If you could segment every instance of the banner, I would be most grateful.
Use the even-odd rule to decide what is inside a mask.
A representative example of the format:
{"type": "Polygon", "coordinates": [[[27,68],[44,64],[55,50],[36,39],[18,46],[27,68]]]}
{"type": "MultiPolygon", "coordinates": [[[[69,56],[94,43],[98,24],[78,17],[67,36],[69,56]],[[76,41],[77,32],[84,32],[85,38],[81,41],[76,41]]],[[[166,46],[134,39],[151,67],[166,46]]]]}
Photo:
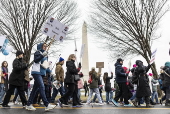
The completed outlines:
{"type": "Polygon", "coordinates": [[[156,48],[152,53],[150,62],[150,66],[154,61],[155,63],[155,58],[157,50],[156,48]]]}
{"type": "Polygon", "coordinates": [[[108,62],[108,68],[110,74],[112,71],[110,64],[108,62]]]}
{"type": "Polygon", "coordinates": [[[49,17],[47,21],[44,25],[44,27],[42,31],[42,33],[50,37],[54,37],[54,39],[59,41],[62,42],[64,38],[65,38],[68,31],[68,26],[65,25],[61,23],[57,20],[52,17],[49,17]]]}
{"type": "Polygon", "coordinates": [[[81,48],[80,57],[81,59],[83,57],[85,46],[85,44],[82,44],[81,48]]]}

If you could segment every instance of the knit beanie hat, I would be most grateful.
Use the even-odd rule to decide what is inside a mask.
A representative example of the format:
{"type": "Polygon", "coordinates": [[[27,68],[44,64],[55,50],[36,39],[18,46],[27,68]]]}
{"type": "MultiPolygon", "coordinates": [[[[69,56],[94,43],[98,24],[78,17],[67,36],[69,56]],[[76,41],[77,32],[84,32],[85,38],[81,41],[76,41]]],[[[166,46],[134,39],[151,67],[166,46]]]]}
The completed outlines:
{"type": "Polygon", "coordinates": [[[21,51],[17,50],[16,55],[17,56],[19,56],[21,54],[25,54],[21,51]]]}
{"type": "Polygon", "coordinates": [[[64,60],[61,56],[59,59],[59,62],[65,61],[64,60]]]}
{"type": "Polygon", "coordinates": [[[122,58],[118,58],[117,61],[117,62],[124,61],[122,58]]]}
{"type": "Polygon", "coordinates": [[[170,62],[166,62],[165,65],[166,66],[170,67],[170,62]]]}

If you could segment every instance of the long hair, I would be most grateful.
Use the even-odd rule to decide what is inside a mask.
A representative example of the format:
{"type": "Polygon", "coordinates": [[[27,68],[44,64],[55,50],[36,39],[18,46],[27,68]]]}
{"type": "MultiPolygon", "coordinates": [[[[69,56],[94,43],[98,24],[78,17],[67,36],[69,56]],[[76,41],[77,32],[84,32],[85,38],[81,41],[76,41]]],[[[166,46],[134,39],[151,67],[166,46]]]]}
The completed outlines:
{"type": "Polygon", "coordinates": [[[105,71],[103,78],[104,83],[106,83],[106,78],[108,77],[108,73],[106,72],[105,71]]]}
{"type": "Polygon", "coordinates": [[[72,59],[72,58],[76,57],[75,54],[70,54],[67,61],[71,61],[72,59]]]}
{"type": "Polygon", "coordinates": [[[7,61],[6,61],[3,61],[1,66],[4,67],[8,68],[6,67],[8,67],[8,65],[7,61]],[[7,66],[4,66],[4,63],[6,62],[7,64],[7,66]]]}

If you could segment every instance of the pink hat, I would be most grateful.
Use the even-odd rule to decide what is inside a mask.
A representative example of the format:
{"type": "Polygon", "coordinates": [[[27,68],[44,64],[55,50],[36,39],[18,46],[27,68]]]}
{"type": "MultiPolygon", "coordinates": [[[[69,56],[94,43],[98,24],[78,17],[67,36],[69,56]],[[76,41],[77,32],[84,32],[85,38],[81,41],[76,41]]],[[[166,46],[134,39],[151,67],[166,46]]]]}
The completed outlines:
{"type": "Polygon", "coordinates": [[[149,72],[149,76],[152,76],[154,74],[150,73],[149,72]]]}

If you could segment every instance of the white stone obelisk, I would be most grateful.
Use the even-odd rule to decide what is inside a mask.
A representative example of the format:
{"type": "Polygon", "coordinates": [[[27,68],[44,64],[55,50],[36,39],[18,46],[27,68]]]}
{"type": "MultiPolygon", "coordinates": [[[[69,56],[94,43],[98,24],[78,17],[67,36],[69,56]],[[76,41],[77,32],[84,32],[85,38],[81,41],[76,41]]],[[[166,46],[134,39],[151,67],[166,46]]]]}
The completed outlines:
{"type": "Polygon", "coordinates": [[[84,77],[84,80],[88,80],[89,78],[89,61],[88,56],[89,58],[88,53],[88,46],[87,31],[87,26],[86,22],[83,23],[82,32],[82,44],[86,44],[85,45],[82,57],[82,72],[84,75],[83,79],[84,77]]]}

